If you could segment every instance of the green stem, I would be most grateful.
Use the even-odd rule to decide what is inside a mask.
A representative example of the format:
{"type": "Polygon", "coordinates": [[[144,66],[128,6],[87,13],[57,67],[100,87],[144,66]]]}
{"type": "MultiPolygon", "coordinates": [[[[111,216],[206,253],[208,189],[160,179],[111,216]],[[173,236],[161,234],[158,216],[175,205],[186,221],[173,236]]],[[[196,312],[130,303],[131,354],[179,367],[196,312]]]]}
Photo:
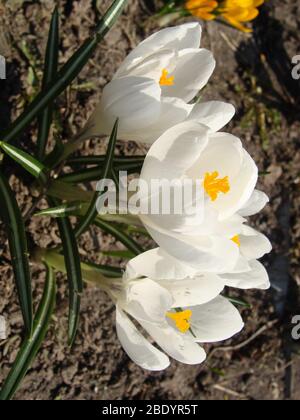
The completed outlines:
{"type": "MultiPolygon", "coordinates": [[[[109,289],[113,283],[114,279],[121,280],[122,276],[122,270],[114,267],[105,266],[97,265],[98,264],[80,262],[83,278],[84,281],[91,284],[104,289],[109,289]]],[[[48,251],[49,250],[38,249],[35,254],[36,261],[40,262],[44,261],[56,270],[61,272],[65,274],[67,271],[65,261],[62,255],[52,250],[48,251]]]]}

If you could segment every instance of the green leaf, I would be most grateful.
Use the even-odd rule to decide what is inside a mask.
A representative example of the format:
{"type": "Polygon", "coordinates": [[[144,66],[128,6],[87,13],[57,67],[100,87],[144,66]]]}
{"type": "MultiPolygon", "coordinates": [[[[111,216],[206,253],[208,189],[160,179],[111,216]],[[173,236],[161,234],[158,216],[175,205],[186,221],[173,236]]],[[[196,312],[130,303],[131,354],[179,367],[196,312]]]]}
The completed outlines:
{"type": "Polygon", "coordinates": [[[46,281],[42,298],[36,314],[34,318],[32,336],[25,339],[22,344],[11,370],[2,387],[0,394],[0,400],[7,400],[12,398],[22,380],[26,374],[37,354],[47,332],[55,304],[56,289],[55,280],[52,269],[47,265],[47,270],[46,281]]]}
{"type": "Polygon", "coordinates": [[[30,105],[4,133],[0,137],[3,141],[10,142],[18,137],[21,132],[50,104],[64,91],[77,76],[93,54],[98,44],[104,37],[114,24],[124,8],[128,0],[115,0],[100,21],[91,37],[78,49],[62,68],[58,73],[54,81],[47,86],[47,91],[39,93],[30,105]]]}
{"type": "Polygon", "coordinates": [[[115,251],[102,251],[102,255],[111,257],[116,258],[127,259],[129,260],[135,257],[137,255],[131,251],[127,250],[117,250],[115,251]]]}
{"type": "Polygon", "coordinates": [[[107,222],[111,222],[126,225],[132,225],[138,227],[143,228],[144,226],[140,219],[137,215],[127,214],[106,214],[102,215],[98,215],[96,219],[102,220],[107,222]]]}
{"type": "MultiPolygon", "coordinates": [[[[68,338],[68,342],[70,346],[73,344],[77,330],[79,318],[81,294],[83,290],[83,285],[81,268],[80,263],[80,257],[74,231],[70,221],[68,218],[58,218],[57,221],[60,233],[67,274],[69,285],[69,317],[68,338]]],[[[57,206],[58,202],[54,199],[48,199],[51,205],[57,206]]]]}
{"type": "Polygon", "coordinates": [[[89,202],[93,199],[94,195],[93,191],[88,191],[84,190],[77,186],[57,180],[53,180],[48,186],[47,195],[52,197],[57,198],[71,202],[78,201],[82,201],[89,202]]]}
{"type": "MultiPolygon", "coordinates": [[[[95,165],[99,166],[104,164],[106,157],[105,155],[94,155],[90,156],[84,156],[72,157],[68,159],[67,164],[71,166],[78,165],[95,165]]],[[[116,156],[114,159],[114,163],[115,167],[121,170],[131,164],[142,165],[145,159],[145,156],[116,156]]]]}
{"type": "Polygon", "coordinates": [[[94,224],[102,230],[116,238],[119,241],[124,245],[125,245],[128,250],[136,256],[144,252],[143,248],[133,239],[123,231],[110,223],[108,223],[98,218],[94,221],[94,224]]]}
{"type": "MultiPolygon", "coordinates": [[[[101,175],[101,179],[107,179],[111,176],[112,172],[112,168],[114,156],[115,146],[117,138],[118,128],[118,120],[116,120],[110,137],[106,156],[106,160],[104,164],[101,175]]],[[[78,237],[92,224],[95,219],[97,215],[97,211],[96,206],[97,201],[102,192],[96,192],[92,200],[86,213],[82,218],[75,231],[76,237],[78,237]]]]}
{"type": "Polygon", "coordinates": [[[248,303],[244,301],[234,298],[228,297],[229,296],[224,296],[225,298],[235,305],[240,306],[242,306],[249,309],[251,308],[251,305],[248,303]]]}
{"type": "MultiPolygon", "coordinates": [[[[58,179],[65,182],[70,183],[75,183],[73,184],[79,183],[95,181],[100,179],[103,171],[102,167],[95,168],[90,168],[82,170],[72,173],[65,174],[59,177],[58,179]]],[[[139,173],[142,168],[142,163],[130,163],[128,164],[114,164],[114,167],[117,172],[121,171],[125,171],[129,174],[139,173]]]]}
{"type": "Polygon", "coordinates": [[[131,234],[133,234],[145,236],[151,239],[153,239],[152,238],[148,231],[144,227],[132,226],[129,225],[129,227],[128,225],[125,231],[130,235],[131,234]]]}
{"type": "Polygon", "coordinates": [[[73,215],[75,216],[79,216],[85,213],[88,207],[88,203],[74,202],[72,203],[68,203],[55,207],[53,207],[39,211],[39,212],[35,213],[35,216],[49,216],[54,218],[65,217],[73,215]]]}
{"type": "Polygon", "coordinates": [[[35,158],[26,152],[20,149],[5,142],[0,141],[0,146],[5,153],[10,156],[13,160],[19,164],[28,172],[36,178],[41,180],[43,183],[47,183],[47,174],[46,176],[47,169],[44,165],[35,158]]]}
{"type": "MultiPolygon", "coordinates": [[[[42,87],[42,91],[46,92],[48,85],[54,81],[57,73],[58,67],[59,43],[59,14],[56,6],[52,15],[51,23],[49,32],[45,58],[44,73],[42,87]]],[[[39,118],[38,136],[37,143],[37,158],[42,161],[45,156],[45,152],[49,135],[53,114],[53,105],[51,102],[48,107],[44,110],[42,114],[39,118]]]]}
{"type": "Polygon", "coordinates": [[[23,219],[14,194],[11,189],[7,180],[0,170],[0,214],[5,226],[8,238],[11,257],[11,261],[14,273],[15,280],[18,292],[19,300],[27,336],[31,336],[32,330],[33,315],[32,302],[31,275],[29,266],[28,249],[24,223],[23,219]]]}
{"type": "Polygon", "coordinates": [[[122,270],[119,268],[105,265],[101,265],[89,262],[90,263],[81,263],[84,279],[87,272],[99,273],[103,276],[110,278],[120,278],[124,275],[123,274],[122,270]]]}

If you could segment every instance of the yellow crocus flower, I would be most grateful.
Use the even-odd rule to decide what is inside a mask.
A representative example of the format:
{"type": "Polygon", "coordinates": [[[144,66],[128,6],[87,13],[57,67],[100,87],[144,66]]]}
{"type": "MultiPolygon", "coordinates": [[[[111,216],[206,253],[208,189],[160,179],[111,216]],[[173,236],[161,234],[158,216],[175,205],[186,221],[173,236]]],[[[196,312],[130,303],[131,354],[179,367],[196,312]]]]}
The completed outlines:
{"type": "Polygon", "coordinates": [[[218,2],[214,0],[187,0],[185,4],[185,8],[193,15],[201,19],[206,20],[212,20],[216,17],[213,13],[218,6],[218,2]]]}
{"type": "Polygon", "coordinates": [[[244,23],[252,21],[258,16],[259,12],[258,7],[264,3],[264,0],[225,0],[221,5],[220,9],[221,15],[225,20],[233,26],[242,31],[248,33],[253,31],[242,24],[244,23]]]}

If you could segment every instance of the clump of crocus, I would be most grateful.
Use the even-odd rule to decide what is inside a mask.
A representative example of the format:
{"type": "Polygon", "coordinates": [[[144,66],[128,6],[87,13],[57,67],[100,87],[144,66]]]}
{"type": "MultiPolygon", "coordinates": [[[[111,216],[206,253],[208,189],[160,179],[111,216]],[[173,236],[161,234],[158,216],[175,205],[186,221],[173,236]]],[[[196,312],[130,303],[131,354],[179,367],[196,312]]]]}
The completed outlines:
{"type": "Polygon", "coordinates": [[[217,10],[225,20],[233,26],[241,31],[248,33],[253,31],[251,29],[243,25],[244,23],[249,22],[253,20],[258,16],[259,12],[258,7],[264,3],[264,0],[227,0],[220,3],[220,6],[217,10]]]}
{"type": "Polygon", "coordinates": [[[174,17],[192,15],[200,19],[207,21],[217,19],[221,21],[229,23],[232,26],[243,32],[248,33],[252,32],[252,29],[244,25],[245,23],[253,21],[258,16],[259,12],[258,7],[264,3],[264,0],[189,0],[177,2],[172,1],[168,3],[159,14],[162,15],[173,13],[174,17]]]}

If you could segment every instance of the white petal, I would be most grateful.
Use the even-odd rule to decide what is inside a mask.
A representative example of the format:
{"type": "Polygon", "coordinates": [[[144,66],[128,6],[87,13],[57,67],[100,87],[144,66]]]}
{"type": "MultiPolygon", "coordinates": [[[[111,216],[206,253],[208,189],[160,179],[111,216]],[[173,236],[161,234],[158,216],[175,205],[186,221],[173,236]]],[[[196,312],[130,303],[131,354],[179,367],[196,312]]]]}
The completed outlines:
{"type": "MultiPolygon", "coordinates": [[[[218,220],[218,215],[217,211],[209,206],[205,206],[205,213],[204,223],[207,227],[206,234],[213,234],[224,237],[231,238],[236,235],[242,232],[243,226],[246,220],[238,214],[234,214],[234,215],[227,219],[222,221],[218,220]]],[[[203,232],[205,232],[205,226],[203,226],[203,232]]]]}
{"type": "Polygon", "coordinates": [[[238,310],[225,298],[221,296],[219,296],[211,302],[191,308],[192,312],[191,325],[192,330],[196,337],[196,342],[207,343],[216,342],[226,340],[230,338],[241,331],[244,326],[244,324],[238,310]]]}
{"type": "Polygon", "coordinates": [[[132,63],[130,69],[126,69],[121,66],[115,74],[114,79],[122,77],[133,76],[145,77],[153,79],[158,83],[162,74],[162,69],[169,68],[171,62],[175,60],[176,52],[173,50],[161,50],[146,56],[134,66],[132,63]]]}
{"type": "Polygon", "coordinates": [[[224,288],[224,281],[214,274],[204,273],[205,274],[200,274],[192,278],[187,278],[183,280],[171,281],[160,281],[159,283],[164,287],[169,290],[174,300],[173,306],[174,308],[200,305],[210,301],[220,294],[224,288]]]}
{"type": "Polygon", "coordinates": [[[132,279],[144,276],[152,279],[153,280],[179,280],[193,275],[197,272],[193,268],[183,264],[178,260],[169,255],[160,248],[157,248],[143,253],[133,259],[130,260],[126,268],[126,274],[127,278],[132,278],[132,279]]]}
{"type": "MultiPolygon", "coordinates": [[[[205,173],[211,173],[215,171],[218,171],[220,177],[228,176],[229,180],[233,180],[239,174],[241,166],[243,163],[243,148],[240,139],[228,133],[209,133],[209,140],[206,147],[203,151],[199,158],[190,169],[189,174],[191,178],[198,180],[205,177],[205,173]]],[[[229,193],[228,194],[219,196],[214,205],[218,203],[222,197],[226,197],[229,193]]]]}
{"type": "Polygon", "coordinates": [[[132,361],[142,368],[153,371],[157,371],[165,369],[169,366],[170,362],[168,357],[148,342],[129,319],[123,311],[117,308],[116,315],[116,326],[117,334],[122,346],[132,361]]]}
{"type": "Polygon", "coordinates": [[[202,174],[208,172],[218,171],[220,177],[229,176],[230,191],[225,194],[220,194],[217,199],[213,202],[209,200],[212,207],[216,208],[219,212],[219,219],[223,220],[230,217],[242,208],[249,199],[253,192],[258,179],[258,170],[256,164],[247,152],[243,148],[239,139],[227,133],[216,133],[209,136],[209,141],[208,146],[195,166],[193,172],[194,174],[197,166],[201,169],[202,174]]]}
{"type": "Polygon", "coordinates": [[[171,73],[174,78],[174,84],[171,86],[162,86],[162,92],[163,96],[180,98],[187,102],[191,101],[207,83],[213,72],[216,64],[212,54],[210,51],[203,49],[193,49],[189,48],[180,52],[176,60],[174,72],[171,73]]]}
{"type": "Polygon", "coordinates": [[[194,164],[189,173],[192,178],[199,179],[204,176],[206,172],[210,173],[217,171],[220,177],[228,176],[229,179],[230,191],[225,194],[220,194],[217,199],[213,202],[208,198],[211,206],[218,210],[220,221],[230,217],[244,206],[252,194],[257,181],[258,173],[258,169],[250,155],[243,149],[240,139],[227,133],[213,133],[209,135],[209,141],[207,146],[201,155],[198,161],[194,164]]]}
{"type": "MultiPolygon", "coordinates": [[[[175,233],[185,234],[199,236],[205,230],[204,228],[207,218],[203,221],[204,210],[203,201],[203,192],[200,186],[191,180],[185,178],[179,179],[169,180],[162,178],[158,179],[153,174],[153,181],[151,185],[151,193],[145,189],[139,191],[140,203],[142,207],[146,211],[141,211],[140,218],[144,217],[151,219],[152,224],[162,226],[164,230],[169,230],[175,233]]],[[[209,230],[209,235],[213,232],[209,230]]]]}
{"type": "Polygon", "coordinates": [[[251,260],[253,261],[249,261],[250,271],[244,272],[245,273],[231,274],[231,273],[220,275],[220,276],[225,282],[226,286],[239,288],[240,289],[251,289],[253,288],[265,290],[270,287],[270,283],[267,271],[261,263],[255,260],[251,260]]]}
{"type": "Polygon", "coordinates": [[[250,260],[262,258],[266,254],[272,251],[272,245],[267,237],[256,230],[248,226],[244,226],[243,229],[242,235],[240,235],[240,249],[243,256],[250,260]]]}
{"type": "MultiPolygon", "coordinates": [[[[230,273],[234,273],[236,274],[248,272],[251,269],[249,264],[249,260],[240,253],[240,254],[235,266],[234,266],[232,270],[230,270],[230,273]]],[[[225,272],[221,273],[224,274],[224,273],[225,272]]]]}
{"type": "Polygon", "coordinates": [[[152,237],[166,252],[184,263],[201,272],[206,271],[216,273],[231,271],[235,266],[239,257],[239,248],[229,239],[211,236],[205,236],[201,237],[180,235],[165,231],[161,227],[153,225],[149,219],[147,221],[143,215],[142,221],[145,223],[145,226],[152,237]]]}
{"type": "Polygon", "coordinates": [[[234,106],[228,103],[217,101],[212,101],[200,103],[195,105],[192,111],[189,115],[188,120],[194,120],[209,127],[214,132],[218,131],[224,127],[233,117],[235,113],[235,109],[234,106]]]}
{"type": "Polygon", "coordinates": [[[166,179],[173,180],[182,178],[187,170],[200,156],[208,141],[208,128],[195,122],[184,122],[173,127],[168,130],[153,144],[148,153],[145,160],[141,175],[141,179],[145,180],[149,185],[154,176],[157,179],[166,179]]]}
{"type": "Polygon", "coordinates": [[[243,153],[244,157],[242,166],[241,166],[239,175],[237,176],[231,184],[231,189],[228,195],[222,196],[220,201],[225,200],[220,203],[221,212],[220,210],[220,219],[225,219],[231,216],[236,212],[240,210],[249,199],[252,194],[258,179],[258,169],[254,161],[248,153],[244,149],[243,153]]]}
{"type": "Polygon", "coordinates": [[[0,339],[3,340],[7,338],[7,330],[6,321],[4,317],[2,316],[0,316],[0,339]]]}
{"type": "Polygon", "coordinates": [[[129,54],[121,65],[117,73],[117,74],[130,74],[131,69],[136,67],[138,65],[148,56],[154,53],[158,53],[162,50],[173,50],[177,51],[188,48],[199,48],[201,37],[201,27],[198,23],[194,22],[168,28],[166,28],[159,31],[150,36],[142,42],[129,54]]]}
{"type": "Polygon", "coordinates": [[[189,364],[199,364],[203,362],[206,358],[206,354],[204,350],[196,343],[193,340],[189,334],[183,334],[176,330],[172,327],[166,323],[159,326],[145,322],[141,322],[142,326],[148,333],[167,354],[176,360],[182,363],[189,364]]]}
{"type": "MultiPolygon", "coordinates": [[[[171,127],[184,121],[185,121],[188,116],[193,108],[193,106],[186,103],[180,99],[176,98],[169,98],[161,97],[161,106],[160,115],[158,119],[153,123],[149,129],[144,131],[142,137],[142,141],[148,144],[152,144],[171,127]]],[[[141,140],[141,134],[140,137],[134,137],[133,140],[141,140]]]]}
{"type": "Polygon", "coordinates": [[[165,318],[165,314],[172,305],[173,301],[171,294],[167,290],[148,278],[144,279],[140,279],[129,281],[126,292],[126,302],[123,303],[124,309],[138,320],[144,320],[157,323],[162,322],[165,318]]]}
{"type": "Polygon", "coordinates": [[[240,215],[246,217],[251,216],[260,212],[265,206],[269,201],[269,199],[267,195],[263,192],[258,190],[254,190],[254,191],[247,203],[244,206],[239,212],[240,215]]]}
{"type": "Polygon", "coordinates": [[[156,121],[160,114],[160,100],[161,90],[157,83],[151,79],[139,77],[124,77],[124,78],[113,80],[104,88],[103,94],[101,100],[94,113],[87,124],[87,128],[84,133],[85,138],[96,135],[103,134],[110,134],[112,127],[118,117],[119,119],[119,137],[126,139],[130,139],[131,134],[140,135],[142,141],[142,134],[144,129],[156,121]]]}

